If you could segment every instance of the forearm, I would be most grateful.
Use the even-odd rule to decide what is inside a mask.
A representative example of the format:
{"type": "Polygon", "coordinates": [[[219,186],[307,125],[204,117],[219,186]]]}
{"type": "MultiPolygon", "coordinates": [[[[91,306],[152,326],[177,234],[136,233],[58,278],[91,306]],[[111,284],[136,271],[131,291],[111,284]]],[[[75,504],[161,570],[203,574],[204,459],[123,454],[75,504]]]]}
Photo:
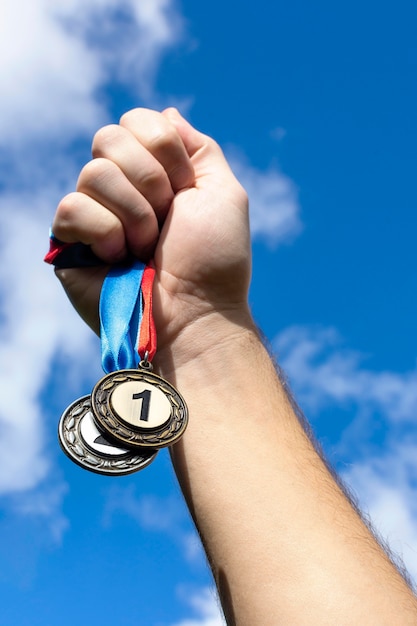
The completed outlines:
{"type": "Polygon", "coordinates": [[[161,372],[176,384],[186,398],[190,409],[190,424],[181,442],[173,448],[172,457],[179,481],[204,543],[230,624],[235,620],[238,626],[288,624],[413,624],[417,622],[417,609],[410,591],[342,492],[317,453],[295,414],[267,353],[247,315],[238,322],[221,318],[214,321],[201,320],[201,329],[193,328],[159,356],[161,372]],[[203,351],[204,337],[216,337],[212,346],[203,351]],[[189,361],[182,354],[194,352],[189,361]]]}

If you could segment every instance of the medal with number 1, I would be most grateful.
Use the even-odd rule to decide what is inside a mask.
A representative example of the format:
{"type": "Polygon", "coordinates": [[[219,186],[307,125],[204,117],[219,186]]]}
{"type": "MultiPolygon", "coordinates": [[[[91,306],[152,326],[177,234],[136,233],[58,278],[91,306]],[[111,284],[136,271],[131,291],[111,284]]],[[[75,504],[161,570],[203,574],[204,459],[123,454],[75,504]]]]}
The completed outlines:
{"type": "Polygon", "coordinates": [[[124,370],[109,374],[97,383],[92,393],[92,403],[95,419],[100,428],[111,437],[127,447],[140,449],[144,447],[159,448],[171,445],[183,434],[187,423],[187,409],[183,399],[175,388],[166,381],[153,373],[146,367],[139,366],[137,370],[124,370]]]}
{"type": "Polygon", "coordinates": [[[60,443],[64,451],[75,463],[91,471],[108,475],[121,475],[137,471],[147,466],[155,457],[158,449],[171,445],[182,436],[188,421],[188,411],[184,399],[172,385],[154,373],[151,361],[156,351],[156,333],[152,313],[152,289],[155,270],[137,261],[129,267],[119,267],[111,269],[103,284],[99,305],[102,366],[106,374],[95,386],[91,395],[78,400],[68,407],[61,417],[58,431],[60,443]]]}
{"type": "Polygon", "coordinates": [[[156,334],[152,313],[152,289],[155,270],[138,262],[130,268],[113,270],[107,277],[103,285],[100,302],[102,361],[103,369],[109,373],[94,386],[91,398],[91,404],[96,424],[110,439],[131,450],[157,449],[171,445],[181,437],[187,425],[188,413],[185,401],[175,388],[165,380],[153,373],[151,361],[156,351],[156,334]]]}

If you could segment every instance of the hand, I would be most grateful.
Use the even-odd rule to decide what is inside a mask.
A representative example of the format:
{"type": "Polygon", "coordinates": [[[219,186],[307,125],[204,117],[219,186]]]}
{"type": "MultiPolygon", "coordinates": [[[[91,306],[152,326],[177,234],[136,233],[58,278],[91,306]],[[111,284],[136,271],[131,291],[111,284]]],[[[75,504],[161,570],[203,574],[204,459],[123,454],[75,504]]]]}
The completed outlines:
{"type": "MultiPolygon", "coordinates": [[[[250,277],[250,244],[246,194],[233,175],[218,145],[210,138],[197,131],[173,108],[160,113],[144,109],[134,109],[123,116],[119,125],[107,126],[98,131],[93,142],[93,160],[82,169],[77,185],[77,191],[65,197],[59,205],[53,224],[53,231],[57,238],[65,242],[80,241],[91,246],[93,251],[108,264],[119,262],[131,254],[145,261],[153,258],[156,269],[154,293],[154,314],[160,349],[171,343],[183,330],[212,315],[224,317],[247,315],[247,293],[250,277]]],[[[57,274],[75,307],[86,321],[97,331],[98,327],[97,305],[101,286],[107,268],[58,270],[57,274]]]]}

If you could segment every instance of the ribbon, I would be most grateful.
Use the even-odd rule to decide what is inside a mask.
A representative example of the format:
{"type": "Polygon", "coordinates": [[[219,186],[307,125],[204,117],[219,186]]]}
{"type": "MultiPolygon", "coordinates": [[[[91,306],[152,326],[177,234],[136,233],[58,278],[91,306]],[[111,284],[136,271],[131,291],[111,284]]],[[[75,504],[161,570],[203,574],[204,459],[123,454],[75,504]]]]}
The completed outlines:
{"type": "Polygon", "coordinates": [[[156,329],[152,313],[152,299],[153,285],[155,274],[155,269],[148,265],[145,268],[141,285],[143,308],[143,313],[140,328],[137,352],[143,361],[147,354],[147,360],[151,362],[155,355],[157,346],[156,329]]]}
{"type": "MultiPolygon", "coordinates": [[[[156,330],[152,313],[152,291],[155,272],[154,268],[139,261],[136,261],[128,267],[117,266],[111,269],[105,279],[102,287],[99,306],[102,361],[102,368],[107,373],[122,369],[135,369],[140,361],[151,361],[156,353],[156,330]]],[[[56,238],[50,229],[50,248],[43,260],[59,268],[86,267],[105,264],[91,250],[90,246],[79,243],[65,243],[56,238]]]]}
{"type": "Polygon", "coordinates": [[[74,243],[65,243],[56,238],[50,229],[50,245],[48,253],[44,256],[44,261],[49,264],[53,265],[58,269],[80,267],[91,267],[101,265],[105,263],[92,252],[91,247],[80,242],[74,243]]]}
{"type": "Polygon", "coordinates": [[[102,368],[107,373],[122,369],[133,369],[137,367],[139,360],[151,361],[156,351],[156,331],[152,314],[152,290],[155,271],[150,265],[146,266],[139,261],[135,261],[130,267],[115,267],[110,270],[105,279],[102,287],[99,306],[102,361],[102,368]]]}

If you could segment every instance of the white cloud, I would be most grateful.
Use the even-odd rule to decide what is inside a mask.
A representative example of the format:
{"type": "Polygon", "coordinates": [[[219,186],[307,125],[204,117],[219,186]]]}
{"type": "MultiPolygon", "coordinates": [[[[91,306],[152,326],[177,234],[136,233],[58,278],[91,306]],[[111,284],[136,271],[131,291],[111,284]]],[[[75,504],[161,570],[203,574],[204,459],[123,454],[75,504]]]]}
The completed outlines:
{"type": "MultiPolygon", "coordinates": [[[[191,564],[206,565],[206,560],[200,540],[193,526],[181,497],[173,495],[164,498],[148,494],[137,494],[137,484],[130,484],[125,487],[117,485],[110,487],[107,492],[107,500],[104,511],[103,520],[104,527],[108,527],[117,524],[117,515],[128,516],[134,520],[147,532],[163,533],[181,547],[184,559],[191,564]]],[[[190,592],[188,588],[179,587],[178,594],[193,617],[177,622],[171,626],[225,626],[216,590],[212,588],[207,587],[190,592]]]]}
{"type": "Polygon", "coordinates": [[[180,501],[174,497],[163,499],[154,495],[136,494],[136,487],[133,483],[127,486],[112,486],[108,491],[108,495],[104,515],[104,525],[110,525],[115,515],[121,513],[130,517],[138,523],[146,530],[150,530],[158,532],[168,532],[175,531],[184,516],[184,510],[180,505],[180,501]]]}
{"type": "Polygon", "coordinates": [[[349,462],[349,467],[343,473],[343,478],[357,495],[362,509],[370,514],[373,524],[395,553],[402,557],[410,573],[417,579],[417,421],[417,370],[403,373],[388,371],[374,371],[363,366],[364,359],[360,353],[347,349],[334,329],[316,329],[299,327],[285,329],[274,341],[280,363],[289,376],[298,400],[308,415],[316,414],[325,407],[343,408],[348,411],[351,417],[350,425],[341,434],[338,446],[339,453],[349,462]],[[372,434],[382,423],[384,428],[384,444],[379,446],[372,442],[372,434]]]}
{"type": "Polygon", "coordinates": [[[215,590],[208,588],[204,588],[195,593],[186,595],[186,600],[188,605],[196,615],[194,618],[186,619],[171,625],[172,626],[226,626],[215,590]]]}
{"type": "Polygon", "coordinates": [[[341,339],[335,329],[314,329],[302,327],[290,327],[281,333],[274,343],[280,362],[294,384],[298,396],[304,406],[316,411],[321,407],[336,402],[340,404],[352,403],[361,409],[381,411],[386,418],[392,421],[414,421],[417,416],[417,369],[403,374],[389,371],[373,371],[362,366],[365,357],[359,353],[343,347],[341,339]]]}
{"type": "Polygon", "coordinates": [[[261,171],[250,165],[244,157],[234,150],[229,158],[233,171],[249,195],[250,209],[251,230],[253,238],[261,238],[272,246],[293,241],[296,236],[300,234],[302,227],[297,189],[292,181],[280,171],[272,167],[267,171],[261,171]]]}
{"type": "Polygon", "coordinates": [[[163,498],[147,494],[137,494],[135,485],[131,484],[127,486],[113,486],[108,490],[106,503],[103,516],[103,524],[107,527],[115,523],[116,515],[128,516],[137,522],[145,531],[163,533],[180,546],[184,558],[188,563],[205,564],[206,560],[199,538],[191,522],[183,501],[179,495],[173,495],[163,498]]]}
{"type": "Polygon", "coordinates": [[[15,491],[34,488],[47,474],[50,463],[45,450],[45,421],[39,395],[49,377],[52,359],[59,352],[65,353],[77,367],[88,352],[93,340],[92,333],[79,322],[60,290],[51,269],[41,262],[47,244],[47,225],[44,202],[49,199],[45,196],[27,196],[20,198],[9,196],[0,198],[0,229],[2,236],[0,255],[0,271],[1,299],[0,303],[1,327],[0,357],[3,367],[0,382],[0,391],[3,401],[0,410],[0,494],[15,491]]]}
{"type": "Polygon", "coordinates": [[[417,443],[397,441],[390,446],[378,456],[374,455],[354,465],[342,476],[358,495],[364,511],[368,513],[374,526],[381,536],[385,538],[392,551],[401,558],[413,578],[417,583],[417,500],[416,496],[417,484],[417,443]]]}
{"type": "MultiPolygon", "coordinates": [[[[11,140],[24,144],[31,135],[40,136],[62,134],[66,136],[71,131],[81,132],[92,127],[94,123],[105,118],[104,109],[91,97],[104,77],[98,59],[87,47],[85,43],[66,33],[53,12],[53,3],[48,0],[33,2],[26,0],[16,3],[11,0],[4,0],[0,10],[0,86],[2,95],[0,107],[0,136],[2,145],[11,140]]],[[[64,2],[64,7],[72,3],[64,2]]]]}
{"type": "Polygon", "coordinates": [[[49,527],[49,535],[56,544],[60,544],[64,533],[69,526],[69,521],[62,513],[62,503],[67,491],[67,485],[61,484],[50,485],[47,489],[34,490],[33,492],[26,492],[14,497],[12,506],[12,510],[17,514],[31,520],[37,520],[49,527]]]}
{"type": "Polygon", "coordinates": [[[197,533],[194,527],[191,531],[187,532],[182,532],[180,537],[180,541],[186,561],[192,563],[206,563],[206,558],[200,538],[197,533]]]}
{"type": "Polygon", "coordinates": [[[18,3],[8,0],[2,0],[0,12],[0,144],[8,145],[11,139],[21,145],[33,138],[39,140],[49,136],[61,141],[80,133],[92,132],[108,119],[106,107],[98,91],[107,83],[115,80],[128,85],[148,104],[154,97],[153,84],[162,53],[181,38],[182,24],[172,0],[80,0],[63,0],[57,4],[54,0],[22,0],[18,3]]]}

